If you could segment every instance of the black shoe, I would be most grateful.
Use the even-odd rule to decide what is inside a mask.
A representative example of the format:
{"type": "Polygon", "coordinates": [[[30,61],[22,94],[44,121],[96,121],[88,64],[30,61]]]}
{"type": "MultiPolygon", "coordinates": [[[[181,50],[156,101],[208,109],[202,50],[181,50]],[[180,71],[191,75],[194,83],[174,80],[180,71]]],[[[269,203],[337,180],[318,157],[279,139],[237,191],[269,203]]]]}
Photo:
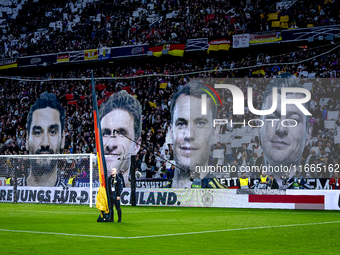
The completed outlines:
{"type": "Polygon", "coordinates": [[[109,215],[110,214],[107,214],[103,212],[102,211],[102,215],[100,214],[97,220],[97,222],[110,222],[111,221],[109,215]],[[103,214],[103,218],[102,216],[103,214]]]}
{"type": "Polygon", "coordinates": [[[109,222],[109,220],[105,217],[102,218],[100,214],[97,220],[97,222],[109,222]]]}
{"type": "Polygon", "coordinates": [[[121,222],[121,220],[116,221],[119,222],[121,222]]]}

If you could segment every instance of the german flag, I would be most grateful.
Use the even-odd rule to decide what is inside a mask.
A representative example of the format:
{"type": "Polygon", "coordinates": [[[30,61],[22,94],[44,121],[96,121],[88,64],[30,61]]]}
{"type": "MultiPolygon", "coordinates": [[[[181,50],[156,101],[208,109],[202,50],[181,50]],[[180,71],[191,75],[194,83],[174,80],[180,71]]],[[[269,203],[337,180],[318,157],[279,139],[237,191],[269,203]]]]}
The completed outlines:
{"type": "Polygon", "coordinates": [[[148,50],[153,52],[153,56],[158,57],[162,56],[162,51],[164,48],[163,44],[162,46],[158,46],[149,48],[150,49],[148,50]]]}
{"type": "Polygon", "coordinates": [[[178,56],[183,57],[185,48],[185,44],[171,44],[169,50],[168,49],[168,54],[174,56],[178,56]]]}
{"type": "Polygon", "coordinates": [[[100,186],[97,195],[97,199],[96,206],[100,211],[100,215],[97,221],[100,222],[110,221],[110,210],[108,200],[109,202],[109,197],[108,182],[106,164],[103,144],[102,140],[102,136],[99,116],[98,115],[98,107],[93,77],[93,72],[92,75],[92,93],[93,111],[95,131],[95,140],[97,152],[98,168],[99,172],[100,186]]]}
{"type": "Polygon", "coordinates": [[[228,51],[230,47],[230,40],[224,39],[216,39],[218,40],[213,40],[209,42],[209,47],[207,51],[208,55],[210,51],[215,51],[224,50],[228,51]]]}

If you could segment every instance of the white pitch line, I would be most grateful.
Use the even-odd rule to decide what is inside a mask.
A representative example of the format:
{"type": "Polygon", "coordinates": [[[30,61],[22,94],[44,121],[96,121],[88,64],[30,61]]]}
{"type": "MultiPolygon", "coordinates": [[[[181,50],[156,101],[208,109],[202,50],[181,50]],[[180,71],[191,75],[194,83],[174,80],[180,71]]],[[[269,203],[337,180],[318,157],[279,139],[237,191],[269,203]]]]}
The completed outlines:
{"type": "MultiPolygon", "coordinates": [[[[295,212],[295,210],[286,209],[282,209],[286,211],[281,212],[251,211],[255,208],[251,208],[249,211],[233,210],[224,210],[220,212],[225,213],[241,213],[262,214],[281,214],[302,215],[321,215],[321,212],[295,212]]],[[[22,212],[20,211],[29,212],[44,213],[65,214],[85,214],[83,215],[90,214],[99,214],[99,212],[76,212],[54,211],[50,211],[30,210],[15,210],[10,213],[17,212],[22,212]]],[[[148,209],[144,210],[140,210],[124,212],[124,214],[130,214],[148,212],[154,213],[173,212],[184,212],[181,210],[173,209],[153,210],[148,209]]],[[[327,214],[326,211],[321,211],[325,214],[322,215],[335,215],[340,214],[340,212],[335,214],[331,213],[327,214]]],[[[189,211],[203,211],[207,211],[203,209],[193,209],[189,211]]],[[[224,209],[222,208],[209,208],[210,210],[213,209],[224,209]]],[[[8,212],[8,209],[4,210],[0,209],[0,211],[4,211],[8,212]]],[[[234,209],[238,209],[240,208],[236,208],[234,209]]]]}
{"type": "MultiPolygon", "coordinates": [[[[64,214],[99,214],[99,211],[95,212],[75,212],[57,211],[48,211],[30,210],[13,210],[15,211],[11,211],[11,213],[16,212],[23,212],[21,211],[27,212],[44,213],[64,214]]],[[[171,211],[172,212],[176,212],[176,211],[180,212],[179,210],[175,210],[165,209],[166,210],[161,210],[157,211],[153,210],[144,210],[136,211],[124,212],[124,214],[130,214],[148,212],[159,212],[159,213],[171,211]]],[[[8,210],[0,210],[1,211],[7,211],[8,213],[8,210]]]]}
{"type": "Polygon", "coordinates": [[[249,230],[260,229],[279,228],[290,227],[303,226],[318,225],[329,224],[340,223],[340,221],[334,221],[330,222],[321,222],[315,223],[293,224],[288,225],[270,226],[264,226],[256,227],[244,228],[228,229],[218,230],[204,231],[196,232],[178,233],[168,234],[158,235],[142,236],[128,237],[106,236],[94,235],[76,234],[64,233],[46,232],[34,231],[16,230],[4,229],[0,229],[0,231],[5,232],[28,233],[36,234],[57,235],[67,236],[90,237],[98,238],[119,239],[135,239],[152,238],[156,237],[179,236],[184,235],[203,234],[208,233],[227,232],[236,231],[249,230]]]}

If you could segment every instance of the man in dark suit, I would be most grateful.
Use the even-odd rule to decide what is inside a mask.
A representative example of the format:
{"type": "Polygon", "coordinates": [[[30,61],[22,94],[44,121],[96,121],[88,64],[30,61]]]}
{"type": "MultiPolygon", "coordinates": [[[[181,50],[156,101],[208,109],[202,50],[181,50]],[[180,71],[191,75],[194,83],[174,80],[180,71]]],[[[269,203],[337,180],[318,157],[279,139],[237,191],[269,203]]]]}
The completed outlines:
{"type": "Polygon", "coordinates": [[[114,219],[114,215],[113,208],[114,205],[116,209],[118,214],[118,222],[121,222],[121,214],[122,214],[120,206],[120,198],[123,188],[123,184],[122,180],[117,174],[117,170],[116,168],[112,168],[110,177],[108,179],[109,186],[110,202],[111,213],[110,218],[113,223],[114,219]]]}
{"type": "Polygon", "coordinates": [[[275,179],[273,174],[272,173],[269,177],[269,181],[268,186],[272,189],[278,189],[279,187],[278,183],[277,183],[276,179],[275,179]]]}
{"type": "Polygon", "coordinates": [[[156,162],[154,154],[151,150],[146,156],[146,160],[145,163],[147,163],[148,167],[150,164],[151,168],[151,170],[153,173],[156,169],[156,162]]]}
{"type": "MultiPolygon", "coordinates": [[[[121,178],[122,182],[123,188],[125,188],[125,184],[123,175],[124,173],[125,172],[121,171],[118,173],[118,177],[121,178]]],[[[129,178],[130,180],[130,175],[129,178]]]]}

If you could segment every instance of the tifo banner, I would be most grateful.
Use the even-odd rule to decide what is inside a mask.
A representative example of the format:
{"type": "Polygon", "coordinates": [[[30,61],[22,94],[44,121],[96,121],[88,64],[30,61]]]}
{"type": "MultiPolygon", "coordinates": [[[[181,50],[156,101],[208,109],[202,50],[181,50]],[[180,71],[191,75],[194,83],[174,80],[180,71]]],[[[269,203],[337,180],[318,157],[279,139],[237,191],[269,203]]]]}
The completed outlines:
{"type": "Polygon", "coordinates": [[[70,55],[69,62],[74,62],[83,61],[85,60],[84,55],[84,51],[78,51],[76,52],[70,52],[70,55]]]}
{"type": "Polygon", "coordinates": [[[18,59],[3,59],[5,60],[0,60],[0,70],[12,68],[14,68],[18,67],[18,59]]]}
{"type": "MultiPolygon", "coordinates": [[[[18,187],[17,190],[17,202],[30,203],[50,203],[73,204],[89,204],[89,188],[77,188],[71,187],[67,188],[57,187],[18,187]]],[[[14,194],[13,187],[9,187],[0,187],[0,202],[14,202],[14,194]]]]}
{"type": "MultiPolygon", "coordinates": [[[[219,79],[192,79],[190,83],[184,86],[182,90],[190,88],[190,94],[203,93],[199,99],[190,101],[190,109],[186,123],[192,121],[204,114],[211,124],[204,124],[204,131],[198,130],[201,134],[195,137],[195,150],[200,152],[190,154],[190,160],[187,160],[187,152],[176,152],[176,165],[183,165],[195,173],[185,178],[176,173],[181,171],[186,172],[182,168],[177,167],[172,183],[166,187],[177,188],[216,188],[237,187],[243,189],[251,188],[255,184],[254,175],[258,179],[265,172],[261,182],[265,185],[256,188],[261,189],[269,187],[273,189],[323,189],[336,188],[335,184],[340,170],[338,158],[338,154],[332,153],[338,150],[337,146],[331,147],[330,143],[324,147],[318,147],[318,135],[326,128],[335,134],[337,127],[336,121],[338,113],[336,111],[330,121],[324,121],[324,127],[313,125],[312,122],[321,122],[320,117],[312,115],[307,108],[312,97],[310,90],[303,87],[300,80],[293,74],[285,73],[276,78],[264,81],[261,89],[257,91],[259,97],[279,99],[281,103],[270,103],[262,98],[264,104],[259,103],[253,96],[255,91],[246,79],[240,79],[235,82],[233,79],[224,79],[223,83],[219,83],[219,79]],[[297,112],[301,120],[300,125],[297,120],[288,116],[297,112]],[[276,93],[273,88],[282,88],[285,94],[276,93]],[[299,91],[301,97],[292,94],[285,98],[292,91],[299,91]],[[287,128],[287,132],[281,133],[276,130],[287,128]],[[225,101],[229,103],[229,108],[224,110],[225,101]],[[301,105],[295,105],[301,102],[299,98],[304,98],[301,105]],[[307,147],[306,139],[310,142],[311,146],[307,147]],[[282,106],[288,103],[292,105],[288,107],[282,106]],[[268,120],[268,116],[272,117],[273,121],[268,120]],[[306,161],[301,160],[305,154],[306,161]],[[217,114],[218,118],[214,117],[215,110],[217,114]],[[276,109],[279,113],[275,114],[276,109]]],[[[184,113],[189,106],[180,101],[178,106],[178,112],[184,113]]],[[[330,81],[326,79],[318,79],[319,83],[326,87],[330,86],[330,81]]],[[[312,89],[315,88],[317,80],[311,79],[312,89]]],[[[180,143],[175,140],[172,146],[180,148],[180,143]]],[[[339,140],[334,138],[328,138],[334,145],[339,140]]],[[[257,69],[257,75],[262,75],[265,70],[257,69]]],[[[275,67],[272,72],[279,68],[275,67]]],[[[323,104],[327,104],[326,99],[323,104]]]]}
{"type": "Polygon", "coordinates": [[[208,38],[199,38],[197,39],[188,39],[186,43],[185,50],[186,51],[201,51],[208,50],[209,47],[208,38]]]}
{"type": "Polygon", "coordinates": [[[42,65],[53,64],[57,62],[57,54],[51,54],[47,55],[42,55],[27,57],[19,58],[19,65],[20,67],[27,66],[33,66],[42,65]]]}
{"type": "Polygon", "coordinates": [[[262,32],[264,33],[250,34],[249,37],[249,43],[252,44],[258,44],[274,42],[281,41],[282,39],[281,32],[262,32]]]}
{"type": "Polygon", "coordinates": [[[249,47],[249,34],[241,34],[237,35],[233,35],[233,48],[242,48],[249,47]]]}
{"type": "Polygon", "coordinates": [[[332,26],[323,26],[306,28],[290,30],[286,30],[282,31],[282,40],[285,41],[298,41],[307,40],[312,37],[314,37],[320,40],[321,39],[322,40],[328,36],[335,36],[335,37],[340,35],[340,25],[336,25],[332,26]]]}
{"type": "Polygon", "coordinates": [[[110,59],[111,57],[111,49],[109,48],[103,48],[99,49],[99,59],[102,60],[110,59]]]}
{"type": "Polygon", "coordinates": [[[228,50],[226,51],[228,51],[230,47],[230,40],[224,39],[220,39],[216,40],[213,40],[209,42],[209,47],[207,51],[208,55],[210,51],[228,50]]]}
{"type": "Polygon", "coordinates": [[[94,60],[98,59],[98,50],[96,49],[93,49],[89,50],[85,50],[84,52],[85,60],[94,60]]]}
{"type": "Polygon", "coordinates": [[[57,61],[58,63],[69,62],[70,58],[69,53],[65,53],[63,54],[58,54],[57,61]]]}
{"type": "Polygon", "coordinates": [[[137,45],[133,46],[119,47],[111,48],[111,58],[116,58],[127,57],[136,56],[147,55],[147,53],[149,50],[149,45],[137,45]]]}

